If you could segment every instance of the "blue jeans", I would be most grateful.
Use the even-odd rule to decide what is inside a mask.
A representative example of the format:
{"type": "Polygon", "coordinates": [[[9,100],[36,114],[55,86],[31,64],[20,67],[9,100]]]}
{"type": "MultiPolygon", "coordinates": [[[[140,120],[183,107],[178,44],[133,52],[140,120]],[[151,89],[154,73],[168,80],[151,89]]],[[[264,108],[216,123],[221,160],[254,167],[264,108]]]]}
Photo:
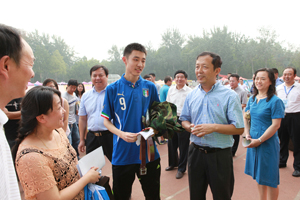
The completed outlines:
{"type": "Polygon", "coordinates": [[[68,139],[70,143],[73,147],[75,150],[77,154],[77,157],[79,157],[78,147],[80,140],[79,132],[78,127],[76,123],[76,122],[72,124],[67,124],[69,125],[70,133],[68,136],[68,139]]]}

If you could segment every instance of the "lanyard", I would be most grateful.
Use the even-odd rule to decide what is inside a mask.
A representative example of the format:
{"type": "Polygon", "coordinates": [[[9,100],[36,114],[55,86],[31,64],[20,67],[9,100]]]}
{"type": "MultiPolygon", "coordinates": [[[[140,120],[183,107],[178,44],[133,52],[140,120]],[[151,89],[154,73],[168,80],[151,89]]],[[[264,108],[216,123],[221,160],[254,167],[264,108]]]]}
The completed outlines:
{"type": "Polygon", "coordinates": [[[284,87],[285,93],[286,95],[286,99],[288,96],[288,95],[293,88],[295,86],[293,85],[288,92],[287,94],[286,87],[285,85],[284,87]]]}

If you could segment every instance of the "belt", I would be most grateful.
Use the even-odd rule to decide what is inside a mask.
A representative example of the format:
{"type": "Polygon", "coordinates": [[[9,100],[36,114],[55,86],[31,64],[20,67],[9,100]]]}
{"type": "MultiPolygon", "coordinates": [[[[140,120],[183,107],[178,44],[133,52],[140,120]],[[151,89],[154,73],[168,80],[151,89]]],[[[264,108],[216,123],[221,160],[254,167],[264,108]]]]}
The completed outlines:
{"type": "Polygon", "coordinates": [[[297,113],[284,113],[287,115],[295,115],[300,114],[300,112],[295,112],[297,113]]]}
{"type": "Polygon", "coordinates": [[[94,134],[96,136],[103,136],[105,134],[110,133],[108,130],[104,131],[93,131],[89,130],[89,132],[94,134]]]}
{"type": "MultiPolygon", "coordinates": [[[[141,136],[140,153],[141,164],[140,167],[140,175],[145,175],[147,174],[146,161],[146,141],[143,136],[142,138],[141,136]]],[[[155,155],[155,153],[153,141],[152,137],[149,137],[147,141],[147,151],[149,162],[154,161],[155,155]]]]}
{"type": "MultiPolygon", "coordinates": [[[[193,146],[200,151],[206,154],[211,153],[213,153],[224,149],[221,148],[216,148],[204,147],[197,145],[196,144],[192,142],[193,146]]],[[[226,147],[225,149],[227,149],[226,147]]]]}

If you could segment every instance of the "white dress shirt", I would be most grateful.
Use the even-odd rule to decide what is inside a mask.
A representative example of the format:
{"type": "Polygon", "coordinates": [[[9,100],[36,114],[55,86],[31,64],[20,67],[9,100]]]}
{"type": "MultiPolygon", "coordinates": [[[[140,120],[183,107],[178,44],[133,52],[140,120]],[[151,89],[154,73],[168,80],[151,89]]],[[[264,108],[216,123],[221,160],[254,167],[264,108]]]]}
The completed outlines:
{"type": "Polygon", "coordinates": [[[287,87],[285,83],[282,84],[276,87],[277,95],[280,99],[282,99],[285,105],[285,113],[295,113],[300,112],[300,84],[296,82],[292,85],[293,86],[287,87]]]}
{"type": "Polygon", "coordinates": [[[20,193],[16,176],[15,168],[13,164],[11,152],[10,148],[7,142],[7,140],[5,134],[3,130],[3,126],[8,120],[8,119],[4,112],[0,109],[0,175],[1,179],[0,188],[0,199],[3,200],[21,200],[20,193]]]}
{"type": "Polygon", "coordinates": [[[175,86],[171,86],[168,92],[168,94],[166,100],[168,102],[175,104],[177,108],[177,116],[180,116],[185,100],[188,93],[192,91],[192,89],[185,85],[182,89],[178,90],[176,87],[176,84],[175,86]]]}

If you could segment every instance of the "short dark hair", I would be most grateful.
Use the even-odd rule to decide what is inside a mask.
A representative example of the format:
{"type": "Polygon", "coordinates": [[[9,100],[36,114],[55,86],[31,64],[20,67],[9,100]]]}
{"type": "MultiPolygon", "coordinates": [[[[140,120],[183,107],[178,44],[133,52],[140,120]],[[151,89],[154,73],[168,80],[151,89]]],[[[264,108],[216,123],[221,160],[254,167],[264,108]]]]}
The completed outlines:
{"type": "Polygon", "coordinates": [[[167,82],[172,80],[171,76],[166,76],[164,80],[164,83],[168,83],[167,82]]]}
{"type": "Polygon", "coordinates": [[[135,50],[138,51],[145,53],[146,56],[147,54],[147,52],[144,46],[138,43],[132,43],[128,45],[127,45],[124,50],[123,55],[123,56],[128,57],[132,52],[133,51],[135,50]]]}
{"type": "Polygon", "coordinates": [[[156,73],[149,73],[150,76],[156,77],[155,74],[156,73]]]}
{"type": "Polygon", "coordinates": [[[240,77],[238,74],[232,74],[227,78],[230,79],[231,77],[235,77],[237,80],[238,82],[240,77]]]}
{"type": "Polygon", "coordinates": [[[222,62],[221,58],[218,54],[210,52],[202,52],[202,53],[198,55],[196,60],[200,57],[208,55],[212,57],[213,58],[212,63],[214,67],[214,70],[218,68],[221,68],[222,62]]]}
{"type": "Polygon", "coordinates": [[[78,84],[77,80],[74,79],[70,79],[68,82],[67,86],[76,86],[77,88],[78,84]]]}
{"type": "Polygon", "coordinates": [[[277,68],[272,68],[272,70],[275,74],[279,73],[277,68]]]}
{"type": "Polygon", "coordinates": [[[292,69],[294,72],[294,76],[295,74],[296,76],[297,72],[296,68],[292,67],[288,67],[283,70],[284,73],[284,70],[288,69],[292,69]]]}
{"type": "Polygon", "coordinates": [[[53,83],[58,91],[59,89],[57,82],[53,79],[48,78],[48,79],[45,80],[42,85],[45,86],[49,83],[52,82],[53,82],[53,83]]]}
{"type": "Polygon", "coordinates": [[[187,79],[188,78],[188,74],[183,70],[177,70],[174,75],[174,79],[176,76],[176,75],[180,73],[184,74],[185,78],[187,79]]]}
{"type": "Polygon", "coordinates": [[[147,74],[143,76],[143,79],[151,78],[151,76],[147,74]]]}
{"type": "Polygon", "coordinates": [[[104,70],[106,77],[109,75],[109,71],[105,66],[101,65],[97,65],[93,66],[90,70],[90,76],[92,76],[92,72],[93,72],[99,69],[100,68],[102,68],[104,70]]]}
{"type": "Polygon", "coordinates": [[[16,63],[18,66],[19,64],[22,50],[23,46],[21,38],[19,31],[12,27],[1,24],[0,25],[0,59],[4,56],[8,56],[13,59],[16,63]]]}

